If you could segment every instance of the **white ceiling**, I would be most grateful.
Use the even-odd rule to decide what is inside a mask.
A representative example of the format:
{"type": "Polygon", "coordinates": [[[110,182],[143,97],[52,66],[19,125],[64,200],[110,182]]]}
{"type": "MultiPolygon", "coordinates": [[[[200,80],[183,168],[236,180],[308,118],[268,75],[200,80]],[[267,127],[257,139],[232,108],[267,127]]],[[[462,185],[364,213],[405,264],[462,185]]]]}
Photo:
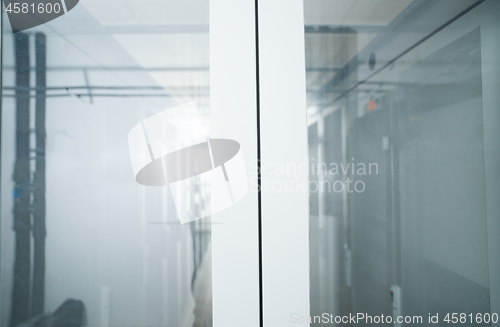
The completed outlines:
{"type": "Polygon", "coordinates": [[[92,15],[104,26],[137,25],[207,25],[209,22],[209,1],[205,0],[111,0],[83,0],[81,2],[92,15]]]}
{"type": "Polygon", "coordinates": [[[305,25],[387,25],[405,8],[413,1],[411,0],[304,0],[304,7],[305,25]]]}

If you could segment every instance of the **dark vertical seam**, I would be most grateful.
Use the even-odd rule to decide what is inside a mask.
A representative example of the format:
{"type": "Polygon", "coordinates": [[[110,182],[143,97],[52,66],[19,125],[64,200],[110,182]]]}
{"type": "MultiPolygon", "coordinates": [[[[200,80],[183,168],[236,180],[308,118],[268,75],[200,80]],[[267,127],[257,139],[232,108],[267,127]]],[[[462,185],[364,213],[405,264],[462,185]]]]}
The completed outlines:
{"type": "Polygon", "coordinates": [[[258,0],[255,0],[255,37],[256,59],[256,99],[257,121],[257,169],[258,191],[258,236],[259,258],[259,317],[260,327],[264,327],[263,318],[263,260],[262,237],[262,208],[261,185],[261,153],[260,120],[260,88],[259,43],[259,22],[258,18],[259,14],[258,0]]]}

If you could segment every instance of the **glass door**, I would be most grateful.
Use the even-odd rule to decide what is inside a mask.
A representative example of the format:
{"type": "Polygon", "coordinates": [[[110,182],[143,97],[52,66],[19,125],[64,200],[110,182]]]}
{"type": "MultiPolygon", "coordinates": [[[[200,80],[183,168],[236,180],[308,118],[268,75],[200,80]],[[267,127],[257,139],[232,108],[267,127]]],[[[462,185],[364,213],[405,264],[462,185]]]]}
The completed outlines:
{"type": "Polygon", "coordinates": [[[499,128],[498,94],[500,62],[498,58],[498,1],[312,1],[304,0],[304,13],[310,176],[309,220],[311,320],[313,326],[354,324],[396,326],[411,324],[426,325],[456,323],[471,326],[498,326],[499,302],[499,216],[498,196],[499,128]]]}

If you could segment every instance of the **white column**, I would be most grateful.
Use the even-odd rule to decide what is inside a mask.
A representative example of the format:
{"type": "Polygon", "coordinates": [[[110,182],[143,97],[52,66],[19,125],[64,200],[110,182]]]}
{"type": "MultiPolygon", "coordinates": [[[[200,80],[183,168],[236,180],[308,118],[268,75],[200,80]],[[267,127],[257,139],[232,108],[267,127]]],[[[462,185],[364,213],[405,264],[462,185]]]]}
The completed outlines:
{"type": "Polygon", "coordinates": [[[258,237],[258,207],[256,177],[257,139],[255,26],[255,4],[253,0],[236,1],[232,0],[210,0],[210,40],[211,138],[225,138],[234,140],[240,143],[247,172],[249,190],[242,199],[230,207],[212,216],[212,249],[213,275],[212,279],[213,293],[213,325],[219,327],[252,327],[259,326],[259,278],[258,237]]]}
{"type": "Polygon", "coordinates": [[[309,261],[308,218],[309,213],[308,192],[308,177],[307,170],[302,168],[303,173],[294,173],[291,167],[308,167],[307,132],[303,4],[301,0],[260,0],[259,5],[259,33],[261,133],[262,167],[267,168],[262,170],[262,203],[264,319],[264,327],[297,326],[291,318],[292,313],[304,317],[309,315],[309,261]],[[284,164],[285,174],[269,167],[278,167],[284,164]]]}

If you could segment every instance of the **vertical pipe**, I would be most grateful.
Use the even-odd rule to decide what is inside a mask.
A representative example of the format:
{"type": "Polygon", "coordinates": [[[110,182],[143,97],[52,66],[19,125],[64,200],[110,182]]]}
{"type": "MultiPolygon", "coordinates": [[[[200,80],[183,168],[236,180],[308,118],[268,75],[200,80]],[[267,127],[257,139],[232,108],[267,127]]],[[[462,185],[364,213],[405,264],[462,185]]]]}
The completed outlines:
{"type": "Polygon", "coordinates": [[[45,152],[46,132],[45,127],[46,105],[46,36],[42,33],[36,33],[35,38],[36,62],[36,107],[35,120],[36,142],[36,171],[34,177],[33,205],[35,210],[33,216],[34,259],[33,272],[33,281],[31,311],[31,316],[42,314],[44,310],[45,263],[45,244],[46,230],[45,215],[46,211],[45,204],[45,171],[46,167],[45,152]]]}
{"type": "Polygon", "coordinates": [[[30,205],[30,193],[29,189],[30,181],[29,152],[29,118],[30,96],[29,88],[30,84],[29,39],[28,34],[22,33],[14,33],[15,45],[16,85],[16,158],[13,177],[15,185],[14,194],[14,229],[16,237],[15,246],[14,281],[12,296],[11,321],[11,326],[15,326],[29,318],[30,278],[30,241],[31,217],[29,209],[30,205]]]}

